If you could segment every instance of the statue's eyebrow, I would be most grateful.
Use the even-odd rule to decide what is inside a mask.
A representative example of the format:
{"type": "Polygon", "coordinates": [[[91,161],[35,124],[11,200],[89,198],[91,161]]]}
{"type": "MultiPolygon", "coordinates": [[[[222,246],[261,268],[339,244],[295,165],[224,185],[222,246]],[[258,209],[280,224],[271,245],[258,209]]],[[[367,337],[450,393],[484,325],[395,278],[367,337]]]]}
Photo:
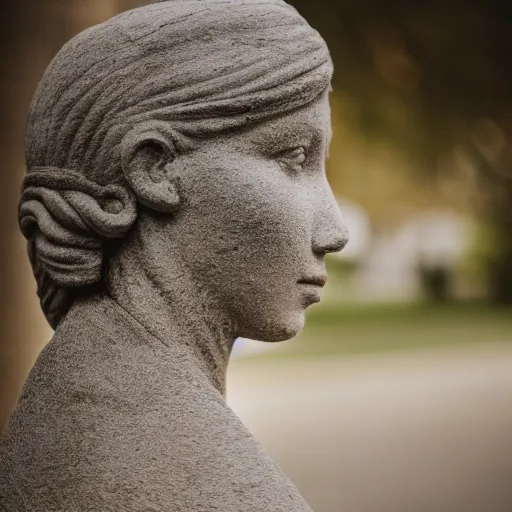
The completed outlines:
{"type": "Polygon", "coordinates": [[[296,147],[303,146],[309,149],[314,146],[326,144],[326,137],[325,130],[315,124],[301,120],[285,126],[281,125],[275,126],[269,125],[263,126],[261,130],[252,133],[252,143],[268,154],[273,154],[288,149],[293,149],[296,147]]]}

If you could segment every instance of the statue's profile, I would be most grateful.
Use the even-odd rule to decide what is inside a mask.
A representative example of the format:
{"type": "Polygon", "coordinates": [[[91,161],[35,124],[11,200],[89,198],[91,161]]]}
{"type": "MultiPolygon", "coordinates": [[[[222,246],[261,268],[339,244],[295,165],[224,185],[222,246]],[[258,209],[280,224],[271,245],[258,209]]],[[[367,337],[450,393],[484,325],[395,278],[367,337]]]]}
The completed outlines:
{"type": "Polygon", "coordinates": [[[28,246],[42,308],[56,333],[37,360],[0,442],[0,508],[10,512],[152,512],[308,512],[309,506],[225,403],[225,376],[231,347],[238,335],[269,342],[292,338],[303,326],[305,308],[318,300],[325,277],[324,255],[343,248],[348,236],[325,176],[324,164],[330,137],[329,93],[333,65],[324,41],[293,8],[280,0],[176,0],[155,3],[121,14],[76,36],[57,54],[40,83],[30,111],[26,141],[27,167],[20,205],[20,225],[28,246]]]}

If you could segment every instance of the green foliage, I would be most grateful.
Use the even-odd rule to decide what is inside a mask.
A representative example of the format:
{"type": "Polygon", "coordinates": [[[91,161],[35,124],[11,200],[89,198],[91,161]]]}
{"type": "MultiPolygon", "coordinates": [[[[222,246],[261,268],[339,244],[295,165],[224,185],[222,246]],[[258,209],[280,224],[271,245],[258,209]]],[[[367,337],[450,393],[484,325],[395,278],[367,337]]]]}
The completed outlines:
{"type": "Polygon", "coordinates": [[[466,256],[461,263],[460,270],[468,275],[484,278],[487,272],[490,262],[494,261],[499,255],[499,237],[492,225],[483,222],[479,222],[474,225],[471,239],[471,243],[466,256]]]}

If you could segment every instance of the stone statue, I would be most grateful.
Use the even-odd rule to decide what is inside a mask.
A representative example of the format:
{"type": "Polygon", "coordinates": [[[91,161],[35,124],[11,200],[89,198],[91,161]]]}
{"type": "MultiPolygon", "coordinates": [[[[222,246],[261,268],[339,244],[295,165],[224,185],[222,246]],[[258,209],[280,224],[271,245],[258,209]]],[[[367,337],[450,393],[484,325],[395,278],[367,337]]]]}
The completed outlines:
{"type": "Polygon", "coordinates": [[[303,326],[305,308],[318,300],[325,277],[324,255],[344,247],[348,236],[326,178],[324,164],[330,137],[329,91],[333,65],[324,41],[293,8],[280,0],[171,0],[152,4],[121,14],[80,34],[62,48],[45,73],[31,106],[26,142],[27,168],[20,205],[20,225],[28,246],[42,308],[55,333],[34,366],[2,438],[0,452],[0,507],[9,512],[164,512],[309,512],[306,502],[225,403],[225,377],[231,347],[238,336],[272,342],[292,338],[303,326]]]}

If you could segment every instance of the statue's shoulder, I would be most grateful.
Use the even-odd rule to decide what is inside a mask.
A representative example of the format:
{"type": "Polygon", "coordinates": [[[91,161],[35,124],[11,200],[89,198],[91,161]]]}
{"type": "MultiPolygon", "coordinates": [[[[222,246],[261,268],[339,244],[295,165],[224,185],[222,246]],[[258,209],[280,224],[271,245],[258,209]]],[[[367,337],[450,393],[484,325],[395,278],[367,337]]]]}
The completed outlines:
{"type": "Polygon", "coordinates": [[[25,503],[31,503],[31,510],[45,512],[75,510],[141,512],[147,510],[257,512],[272,510],[276,512],[305,512],[309,510],[297,491],[248,431],[207,378],[178,351],[167,357],[124,322],[105,315],[84,323],[82,315],[71,312],[35,364],[9,425],[3,443],[10,475],[0,469],[0,490],[9,497],[8,506],[21,512],[25,503]]]}

